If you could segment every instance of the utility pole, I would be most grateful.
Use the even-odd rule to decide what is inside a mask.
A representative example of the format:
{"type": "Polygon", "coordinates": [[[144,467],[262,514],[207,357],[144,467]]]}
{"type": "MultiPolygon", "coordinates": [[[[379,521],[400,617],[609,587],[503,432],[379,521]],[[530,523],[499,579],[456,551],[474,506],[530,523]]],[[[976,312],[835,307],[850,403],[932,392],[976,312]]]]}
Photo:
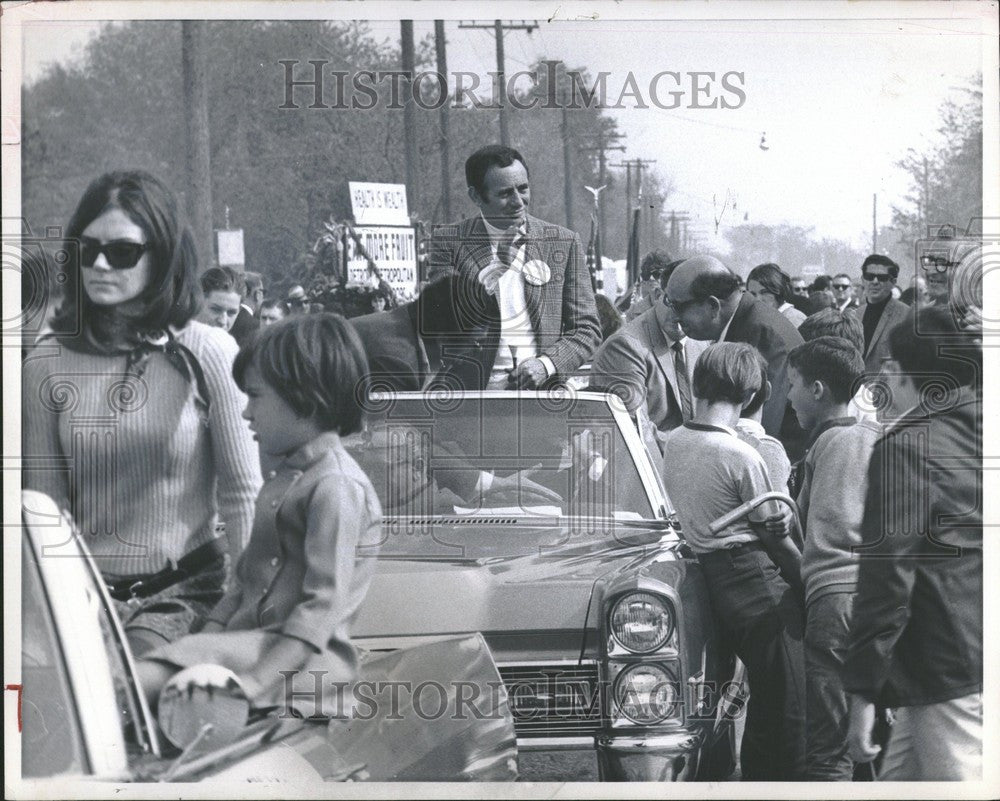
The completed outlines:
{"type": "Polygon", "coordinates": [[[572,169],[568,114],[564,97],[563,96],[562,109],[562,122],[561,129],[563,148],[564,172],[564,199],[566,219],[566,228],[573,228],[572,169]]]}
{"type": "Polygon", "coordinates": [[[927,220],[929,209],[929,179],[928,160],[924,156],[923,163],[921,208],[922,210],[918,236],[921,237],[925,236],[928,229],[928,224],[927,220]]]}
{"type": "Polygon", "coordinates": [[[416,180],[416,123],[414,105],[412,94],[412,79],[415,66],[413,20],[401,20],[401,66],[404,74],[403,83],[404,141],[407,196],[411,213],[418,208],[416,180]]]}
{"type": "Polygon", "coordinates": [[[656,160],[637,159],[625,160],[621,163],[609,165],[615,167],[625,167],[627,172],[627,183],[626,187],[627,201],[627,220],[626,233],[627,241],[630,241],[631,235],[631,227],[633,215],[632,194],[632,171],[635,170],[637,189],[637,200],[641,205],[642,195],[642,171],[645,166],[656,163],[656,160]]]}
{"type": "MultiPolygon", "coordinates": [[[[597,151],[598,155],[599,171],[598,185],[602,186],[607,185],[607,151],[612,150],[625,151],[625,146],[611,143],[622,138],[621,133],[608,133],[603,126],[597,133],[597,145],[590,147],[578,148],[582,151],[597,151]]],[[[605,218],[604,206],[600,204],[598,224],[600,236],[602,242],[606,241],[605,218]]]]}
{"type": "Polygon", "coordinates": [[[198,261],[202,270],[212,266],[214,259],[213,226],[210,163],[210,137],[208,113],[207,58],[205,47],[205,21],[182,21],[182,64],[186,127],[186,155],[187,189],[185,194],[187,211],[194,234],[198,261]]]}
{"type": "MultiPolygon", "coordinates": [[[[439,111],[440,132],[441,192],[444,221],[451,221],[450,191],[451,187],[450,158],[449,104],[445,98],[439,111]]],[[[440,88],[447,96],[447,74],[446,45],[444,20],[435,20],[435,43],[438,74],[444,77],[445,85],[440,88]]]]}
{"type": "Polygon", "coordinates": [[[499,92],[499,120],[501,144],[508,146],[509,140],[506,79],[505,74],[505,62],[503,36],[504,30],[526,30],[529,34],[539,25],[522,21],[518,23],[505,23],[500,20],[495,20],[493,24],[459,23],[459,29],[493,29],[496,41],[497,77],[499,92]]]}
{"type": "Polygon", "coordinates": [[[877,253],[877,209],[876,205],[877,201],[877,193],[873,193],[872,220],[872,253],[877,253]]]}
{"type": "Polygon", "coordinates": [[[686,245],[682,247],[681,232],[681,225],[686,225],[689,219],[689,212],[685,211],[670,210],[669,215],[669,248],[672,255],[678,253],[682,248],[686,250],[686,245]]]}

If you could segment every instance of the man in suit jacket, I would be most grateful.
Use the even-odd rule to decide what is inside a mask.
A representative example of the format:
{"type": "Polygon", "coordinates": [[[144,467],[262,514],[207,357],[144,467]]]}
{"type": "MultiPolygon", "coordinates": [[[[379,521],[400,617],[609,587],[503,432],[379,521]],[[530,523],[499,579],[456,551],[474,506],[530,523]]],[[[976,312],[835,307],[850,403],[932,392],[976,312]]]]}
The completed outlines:
{"type": "Polygon", "coordinates": [[[864,282],[865,303],[852,312],[862,324],[864,330],[865,344],[864,355],[866,374],[873,376],[879,372],[882,360],[889,357],[888,333],[910,314],[910,309],[907,305],[893,298],[891,294],[899,273],[899,266],[888,257],[871,253],[862,264],[862,275],[864,282]]]}
{"type": "MultiPolygon", "coordinates": [[[[666,433],[693,417],[694,400],[691,388],[694,365],[699,355],[710,343],[685,337],[671,308],[658,301],[655,305],[617,331],[600,346],[592,362],[590,384],[593,388],[613,392],[621,397],[629,413],[633,415],[644,404],[647,417],[657,430],[666,433]],[[684,365],[684,374],[679,373],[680,365],[684,365]]],[[[665,286],[671,274],[680,261],[673,261],[664,267],[660,275],[661,288],[665,286]]]]}
{"type": "Polygon", "coordinates": [[[787,401],[787,353],[804,341],[793,324],[780,312],[759,302],[740,288],[740,279],[714,257],[696,256],[682,262],[671,275],[666,288],[666,300],[674,310],[685,333],[691,338],[712,342],[742,342],[755,346],[767,362],[772,392],[763,409],[762,423],[766,432],[780,440],[793,461],[804,453],[805,435],[787,401]]]}
{"type": "Polygon", "coordinates": [[[469,196],[481,213],[459,223],[437,227],[431,241],[429,275],[456,275],[461,318],[487,334],[475,340],[469,362],[480,360],[485,368],[476,386],[534,388],[569,374],[590,358],[600,341],[600,327],[590,277],[580,239],[574,232],[528,215],[530,192],[527,165],[518,150],[494,144],[474,152],[465,165],[469,196]]]}
{"type": "Polygon", "coordinates": [[[235,338],[241,347],[247,344],[260,328],[259,310],[264,298],[264,293],[262,277],[258,273],[247,271],[243,274],[245,286],[245,295],[241,303],[239,312],[230,330],[230,334],[235,338]]]}
{"type": "Polygon", "coordinates": [[[487,332],[484,326],[476,327],[476,318],[482,316],[482,311],[457,298],[455,276],[445,276],[423,288],[415,300],[393,309],[350,319],[365,346],[373,387],[401,391],[418,391],[426,388],[435,376],[453,383],[454,387],[471,385],[485,372],[489,371],[495,351],[489,351],[484,344],[487,332]]]}

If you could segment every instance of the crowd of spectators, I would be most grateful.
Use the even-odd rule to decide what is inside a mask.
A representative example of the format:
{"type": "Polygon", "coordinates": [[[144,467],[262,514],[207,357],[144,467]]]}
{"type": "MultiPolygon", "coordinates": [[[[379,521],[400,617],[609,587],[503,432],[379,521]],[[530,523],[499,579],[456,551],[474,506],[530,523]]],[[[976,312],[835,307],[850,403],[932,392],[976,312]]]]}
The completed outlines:
{"type": "Polygon", "coordinates": [[[907,293],[898,289],[900,266],[883,254],[870,254],[859,266],[863,290],[858,295],[849,272],[803,280],[768,262],[749,269],[745,280],[715,256],[697,255],[679,261],[658,250],[642,261],[638,285],[615,301],[593,290],[577,235],[529,216],[528,167],[517,150],[493,145],[473,153],[466,165],[470,196],[480,212],[441,233],[432,249],[437,278],[402,304],[385,284],[371,294],[369,313],[347,322],[297,284],[282,297],[269,296],[261,275],[221,265],[198,272],[192,240],[170,191],[146,172],[110,172],[89,186],[66,230],[81,242],[81,263],[66,285],[66,299],[23,363],[24,452],[36,456],[63,455],[71,469],[25,468],[25,484],[60,500],[91,539],[91,547],[152,688],[208,655],[248,678],[255,698],[278,703],[262,676],[277,667],[299,667],[334,649],[345,678],[357,667],[346,629],[365,592],[372,570],[353,560],[355,546],[376,540],[380,502],[338,437],[359,428],[359,389],[374,374],[399,389],[422,390],[442,381],[464,389],[545,389],[584,374],[590,388],[619,395],[660,470],[727,642],[746,666],[750,695],[740,763],[748,780],[973,779],[982,768],[982,293],[976,250],[926,260],[907,293]],[[78,413],[112,421],[115,481],[106,483],[105,452],[80,457],[68,418],[78,413]],[[264,625],[241,588],[262,586],[280,550],[290,560],[275,621],[264,625]],[[709,522],[765,492],[778,490],[798,503],[798,516],[772,499],[717,532],[709,522]],[[74,406],[55,394],[53,375],[78,376],[74,406]],[[287,520],[269,511],[291,498],[287,520]],[[878,733],[894,719],[887,741],[878,733]]]}

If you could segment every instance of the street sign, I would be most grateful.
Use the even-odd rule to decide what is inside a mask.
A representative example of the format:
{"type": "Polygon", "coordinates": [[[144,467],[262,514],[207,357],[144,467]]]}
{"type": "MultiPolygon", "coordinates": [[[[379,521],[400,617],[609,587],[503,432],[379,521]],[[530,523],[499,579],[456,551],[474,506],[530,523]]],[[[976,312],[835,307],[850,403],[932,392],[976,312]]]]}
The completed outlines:
{"type": "MultiPolygon", "coordinates": [[[[355,230],[368,254],[375,262],[384,280],[402,297],[414,297],[417,287],[417,259],[415,230],[411,227],[357,226],[355,230]]],[[[359,253],[352,237],[347,238],[348,282],[374,285],[378,283],[369,273],[366,259],[359,253]]]]}
{"type": "Polygon", "coordinates": [[[218,261],[219,266],[226,266],[243,268],[245,261],[243,235],[243,229],[236,229],[232,230],[216,230],[217,239],[218,261]]]}
{"type": "Polygon", "coordinates": [[[410,225],[405,185],[376,183],[349,182],[352,209],[356,224],[360,226],[382,225],[397,226],[410,225]]]}

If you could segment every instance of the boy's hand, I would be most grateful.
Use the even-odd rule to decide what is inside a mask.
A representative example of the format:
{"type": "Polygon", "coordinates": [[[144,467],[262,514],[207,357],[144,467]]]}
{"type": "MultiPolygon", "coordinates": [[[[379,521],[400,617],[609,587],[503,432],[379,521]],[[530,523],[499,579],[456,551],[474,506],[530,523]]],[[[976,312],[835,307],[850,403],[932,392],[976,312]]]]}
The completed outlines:
{"type": "Polygon", "coordinates": [[[881,747],[875,744],[872,737],[875,724],[876,709],[874,704],[856,695],[849,695],[850,705],[848,737],[849,756],[855,763],[869,763],[881,752],[881,747]]]}
{"type": "Polygon", "coordinates": [[[792,509],[782,503],[780,514],[767,518],[764,522],[765,529],[770,536],[782,538],[785,537],[792,531],[795,516],[792,509]]]}
{"type": "Polygon", "coordinates": [[[245,693],[237,677],[227,668],[213,664],[201,664],[183,670],[174,675],[167,683],[162,692],[161,699],[171,694],[175,694],[191,696],[195,690],[206,690],[211,696],[216,691],[224,691],[238,698],[246,698],[245,693]]]}

